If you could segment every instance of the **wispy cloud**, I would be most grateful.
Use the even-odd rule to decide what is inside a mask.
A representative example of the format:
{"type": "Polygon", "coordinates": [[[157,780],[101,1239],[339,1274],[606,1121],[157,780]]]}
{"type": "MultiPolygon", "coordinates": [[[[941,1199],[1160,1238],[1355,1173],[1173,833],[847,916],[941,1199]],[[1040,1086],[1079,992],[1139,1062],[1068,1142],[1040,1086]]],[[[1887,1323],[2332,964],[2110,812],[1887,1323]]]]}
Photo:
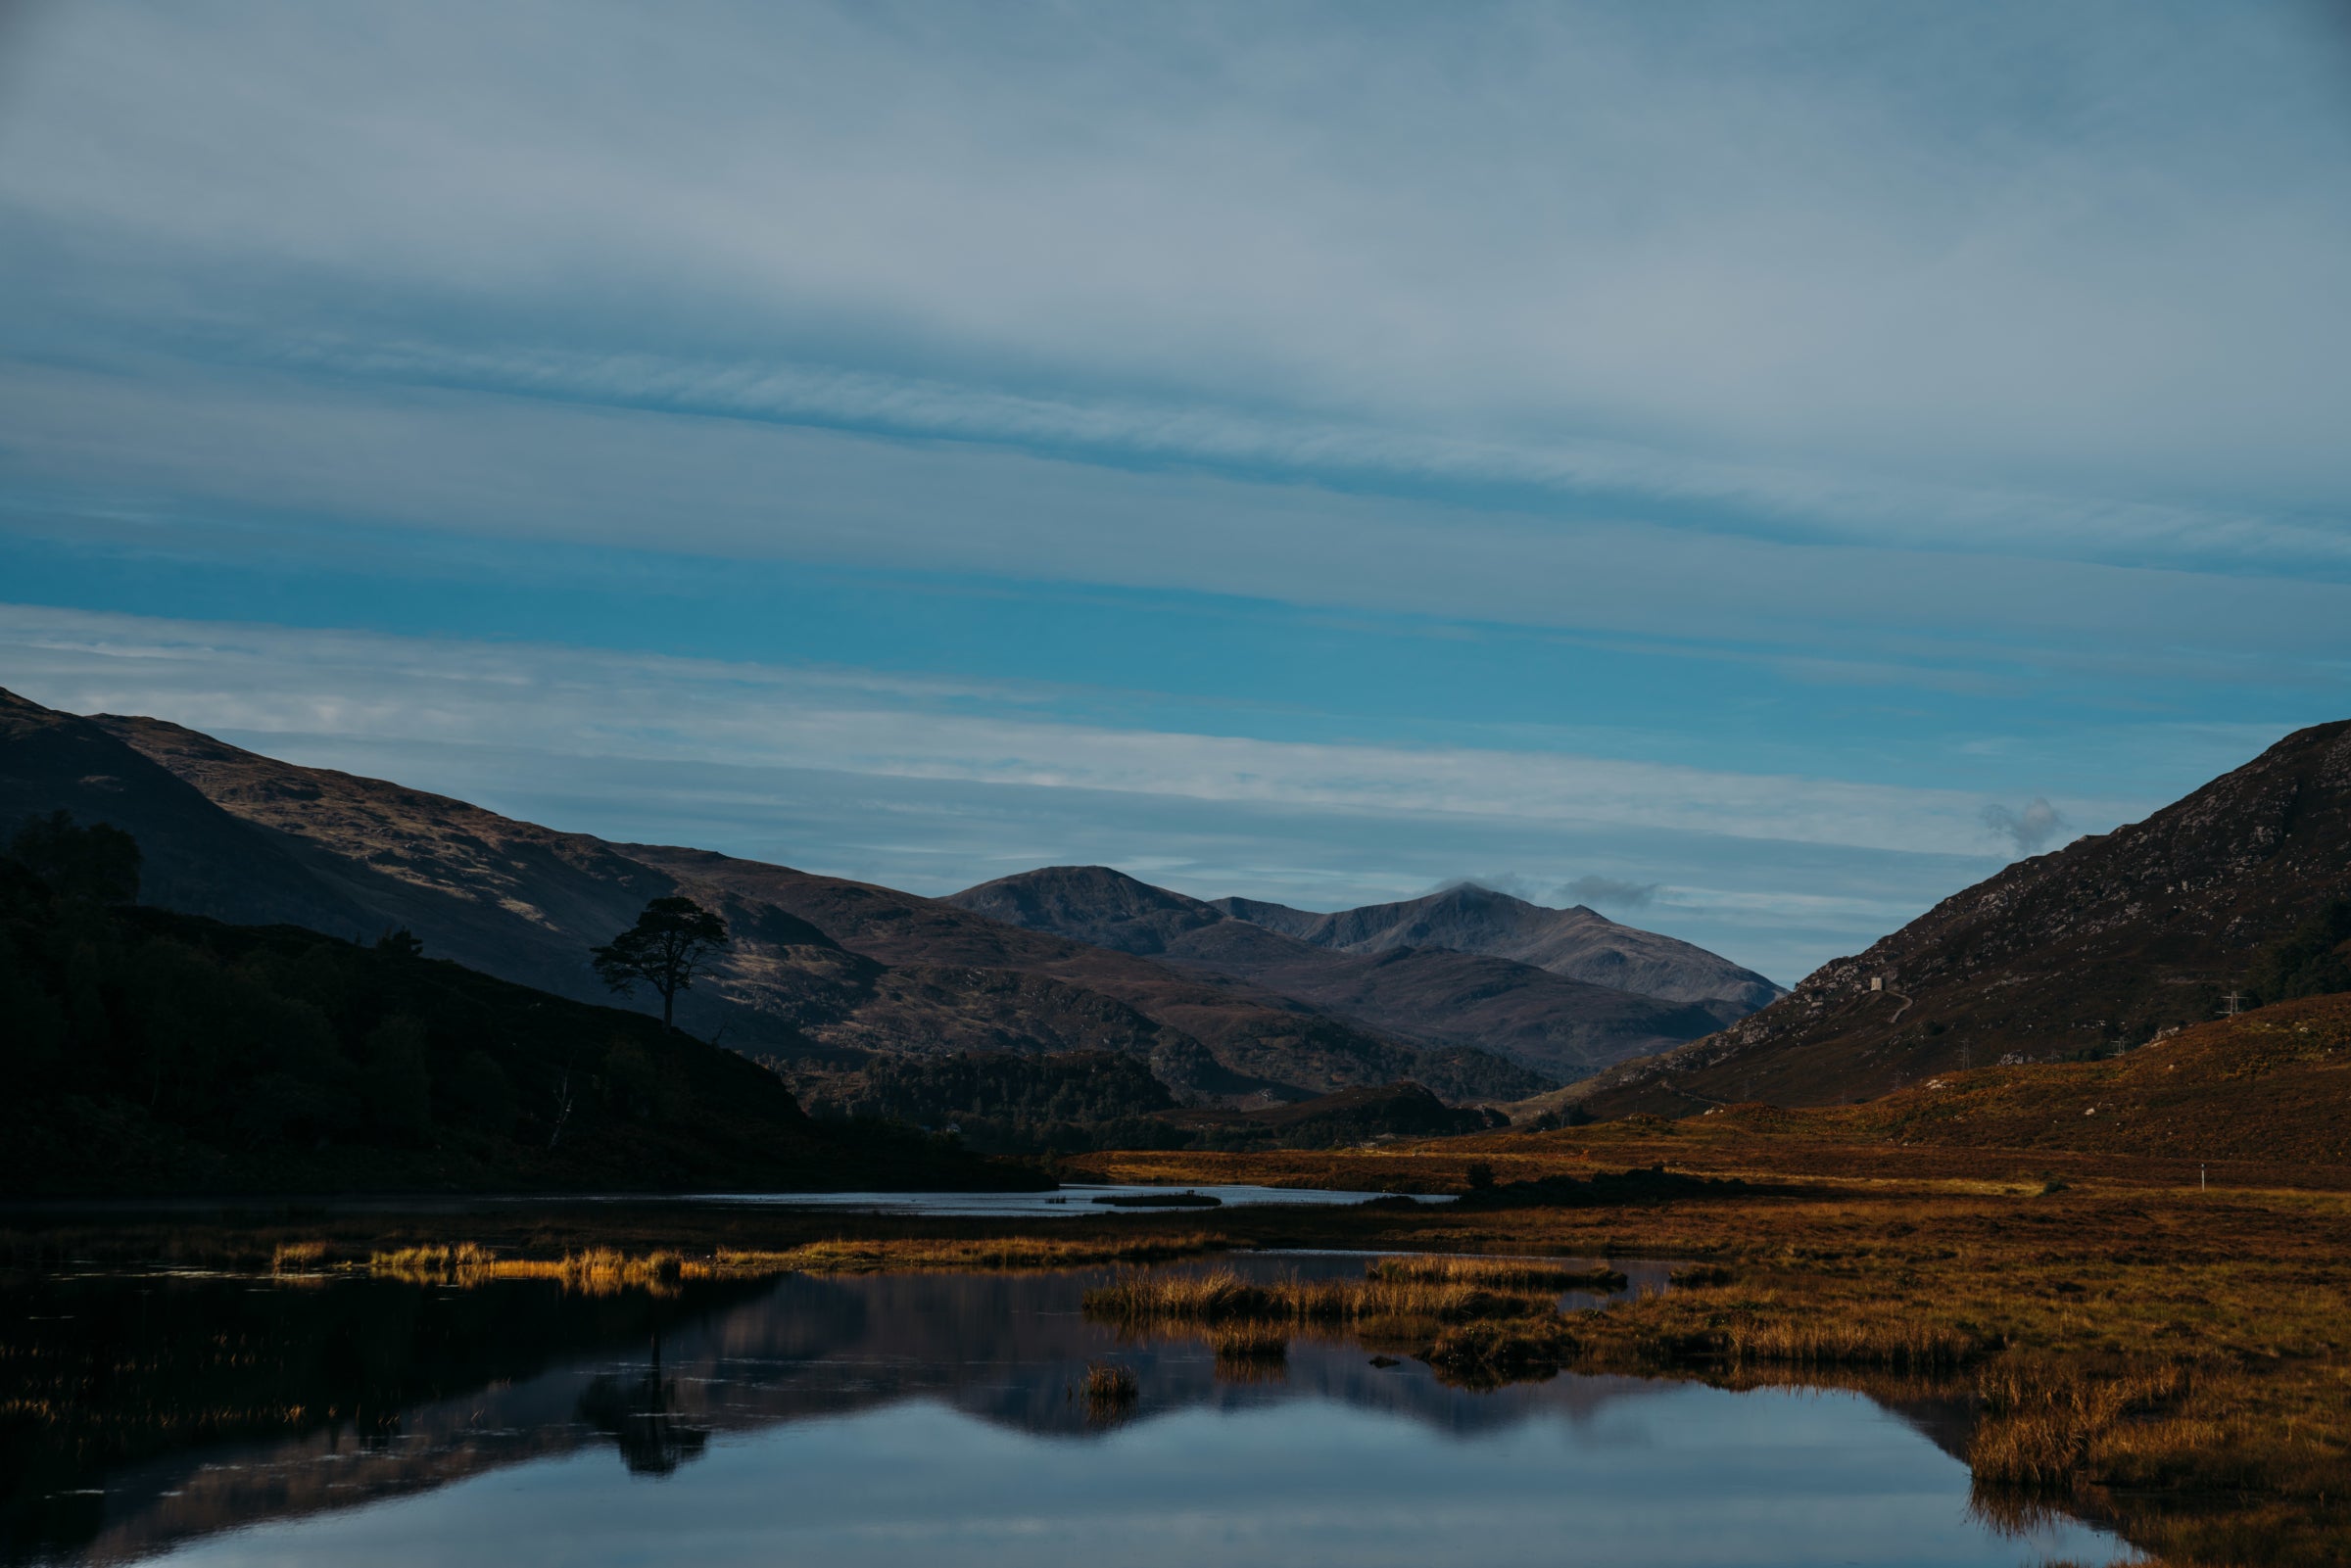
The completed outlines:
{"type": "Polygon", "coordinates": [[[350,522],[486,536],[1208,592],[1304,603],[1592,630],[1752,640],[1799,649],[1979,656],[1988,648],[2129,664],[2197,649],[2235,659],[2339,657],[2331,627],[2351,617],[2351,583],[2146,569],[1961,552],[1701,536],[1683,528],[1621,518],[1569,520],[1418,496],[1378,496],[1192,472],[1140,472],[1010,451],[436,390],[328,389],[278,376],[156,371],[135,377],[0,362],[0,410],[18,443],[0,453],[0,483],[64,509],[106,512],[120,528],[144,518],[163,545],[185,519],[245,516],[331,537],[350,522]]]}
{"type": "Polygon", "coordinates": [[[1980,855],[1984,799],[1964,792],[1728,772],[1548,752],[1290,743],[1227,736],[1125,730],[950,709],[925,685],[853,675],[559,648],[160,621],[16,606],[0,611],[0,659],[31,696],[77,710],[149,711],[202,728],[533,747],[558,753],[823,769],[887,776],[1384,814],[1568,824],[1929,854],[1980,855]]]}
{"type": "Polygon", "coordinates": [[[1144,459],[1196,463],[1355,487],[1399,483],[1523,487],[1617,511],[1664,510],[1688,529],[2073,559],[2351,567],[2351,531],[2313,516],[2145,502],[2106,496],[1961,487],[1868,473],[1730,462],[1623,441],[1477,439],[1363,421],[1344,423],[1207,403],[1154,404],[1128,397],[1053,398],[908,376],[780,361],[700,361],[642,354],[593,355],[558,349],[490,350],[412,340],[372,342],[317,338],[241,343],[235,357],[347,380],[461,388],[605,405],[852,428],[908,437],[1008,444],[1121,462],[1144,459]]]}
{"type": "Polygon", "coordinates": [[[1641,882],[1596,875],[1587,875],[1573,879],[1559,889],[1559,896],[1571,902],[1626,909],[1643,909],[1655,902],[1661,885],[1655,882],[1641,882]]]}

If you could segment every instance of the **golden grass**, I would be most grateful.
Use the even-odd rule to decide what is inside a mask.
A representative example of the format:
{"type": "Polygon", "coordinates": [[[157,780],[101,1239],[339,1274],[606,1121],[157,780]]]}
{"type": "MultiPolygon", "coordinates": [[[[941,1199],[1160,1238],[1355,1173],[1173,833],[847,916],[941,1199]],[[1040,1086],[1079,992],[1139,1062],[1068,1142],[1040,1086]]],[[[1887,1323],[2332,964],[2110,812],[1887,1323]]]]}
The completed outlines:
{"type": "Polygon", "coordinates": [[[322,1265],[328,1254],[327,1244],[316,1239],[279,1243],[273,1247],[270,1264],[271,1272],[280,1274],[312,1271],[322,1265]]]}
{"type": "Polygon", "coordinates": [[[1424,1255],[1379,1259],[1367,1266],[1367,1278],[1397,1283],[1473,1285],[1499,1290],[1589,1291],[1600,1292],[1622,1290],[1628,1281],[1622,1273],[1606,1266],[1575,1270],[1540,1259],[1472,1258],[1424,1255]]]}
{"type": "Polygon", "coordinates": [[[631,1288],[673,1294],[687,1273],[687,1260],[674,1251],[636,1256],[614,1249],[591,1249],[552,1259],[499,1258],[472,1244],[410,1248],[371,1256],[367,1268],[375,1275],[423,1285],[471,1288],[497,1281],[551,1280],[569,1292],[592,1296],[612,1295],[631,1288]]]}
{"type": "MultiPolygon", "coordinates": [[[[1313,1245],[1688,1259],[1669,1294],[1568,1319],[1560,1366],[1702,1376],[1736,1386],[1792,1382],[1861,1386],[1892,1376],[1979,1403],[1984,1414],[1970,1456],[1983,1496],[1996,1505],[2052,1498],[2114,1522],[2132,1543],[2167,1563],[2341,1564],[2351,1525],[2342,1500],[2351,1491],[2351,1202],[2335,1172],[2217,1164],[2203,1189],[2193,1162],[2041,1152],[1850,1147],[1807,1128],[1765,1139],[1722,1117],[1682,1123],[1614,1123],[1534,1136],[1499,1135],[1367,1152],[1084,1157],[1080,1164],[1106,1180],[1244,1181],[1427,1191],[1459,1186],[1466,1161],[1489,1159],[1504,1181],[1649,1164],[1757,1181],[1754,1191],[1610,1207],[1341,1212],[1315,1222],[1313,1245]]],[[[1442,1330],[1413,1354],[1446,1353],[1438,1369],[1466,1382],[1545,1373],[1553,1346],[1519,1344],[1504,1323],[1442,1330]]]]}
{"type": "Polygon", "coordinates": [[[2188,1369],[2174,1361],[2097,1375],[2061,1360],[2021,1356],[2006,1358],[1985,1369],[1978,1383],[1983,1414],[1969,1449],[1970,1470],[1979,1481],[2034,1490],[2070,1489],[2078,1483],[2095,1446],[2112,1435],[2124,1415],[2171,1406],[2187,1390],[2188,1369]]]}
{"type": "Polygon", "coordinates": [[[1548,1296],[1507,1292],[1472,1283],[1370,1275],[1362,1279],[1304,1280],[1294,1276],[1264,1283],[1251,1282],[1226,1268],[1193,1274],[1128,1273],[1083,1295],[1083,1309],[1090,1317],[1136,1329],[1165,1324],[1244,1322],[1322,1325],[1355,1324],[1372,1320],[1453,1322],[1533,1315],[1557,1310],[1548,1296]]]}
{"type": "Polygon", "coordinates": [[[490,1248],[466,1241],[371,1253],[364,1267],[376,1276],[438,1287],[471,1288],[502,1281],[548,1280],[579,1294],[607,1295],[634,1288],[674,1295],[685,1281],[758,1278],[792,1272],[831,1273],[956,1269],[1006,1270],[1066,1268],[1105,1263],[1144,1263],[1199,1255],[1230,1246],[1222,1235],[1197,1232],[1081,1239],[1021,1236],[966,1239],[830,1240],[780,1250],[722,1248],[696,1258],[667,1248],[640,1254],[596,1247],[552,1258],[501,1257],[490,1248]]]}
{"type": "Polygon", "coordinates": [[[1648,1359],[1665,1363],[1717,1359],[1728,1364],[1770,1363],[1803,1367],[1856,1366],[1926,1372],[1954,1369],[1982,1355],[1990,1347],[1981,1334],[1917,1313],[1895,1303],[1847,1302],[1829,1311],[1805,1296],[1771,1293],[1727,1302],[1668,1296],[1631,1306],[1597,1332],[1631,1341],[1648,1359]]]}

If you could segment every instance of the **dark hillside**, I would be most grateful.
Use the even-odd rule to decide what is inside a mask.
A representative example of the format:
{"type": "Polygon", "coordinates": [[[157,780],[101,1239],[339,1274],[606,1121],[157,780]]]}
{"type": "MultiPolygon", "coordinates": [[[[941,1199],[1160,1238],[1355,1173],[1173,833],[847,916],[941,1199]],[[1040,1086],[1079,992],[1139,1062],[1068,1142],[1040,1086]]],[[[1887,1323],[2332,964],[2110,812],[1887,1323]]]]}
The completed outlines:
{"type": "Polygon", "coordinates": [[[199,917],[59,898],[17,861],[0,859],[0,1057],[10,1091],[0,1105],[0,1192],[11,1195],[458,1190],[612,1191],[1002,1185],[1007,1175],[918,1135],[815,1125],[772,1072],[632,1013],[570,1002],[391,946],[362,947],[294,927],[235,927],[199,917]]]}
{"type": "Polygon", "coordinates": [[[1593,1113],[1685,1115],[1736,1100],[1805,1106],[1876,1097],[1940,1074],[1998,1065],[2113,1055],[2220,1014],[2232,990],[2249,999],[2263,986],[2325,984],[2331,943],[2311,925],[2351,891],[2351,721],[2306,729],[2145,821],[2016,864],[1951,898],[1860,955],[1827,964],[1775,1005],[1714,1035],[1596,1078],[1584,1101],[1593,1113]]]}
{"type": "Polygon", "coordinates": [[[649,898],[683,893],[721,913],[737,939],[714,979],[681,999],[680,1024],[750,1055],[803,1055],[838,1068],[879,1053],[1122,1051],[1147,1061],[1171,1087],[1194,1095],[1305,1097],[1346,1084],[1385,1082],[1413,1064],[1415,1053],[1291,999],[1053,937],[1031,935],[908,893],[685,849],[618,844],[540,827],[399,784],[273,760],[162,720],[110,716],[83,721],[9,697],[13,727],[0,730],[0,792],[18,819],[65,808],[132,830],[164,875],[150,884],[151,901],[248,921],[316,925],[339,936],[408,927],[433,954],[582,1002],[605,999],[586,951],[627,926],[649,898]],[[50,758],[47,729],[100,743],[120,788],[90,800],[82,763],[50,758]]]}
{"type": "Polygon", "coordinates": [[[156,904],[232,922],[289,921],[344,936],[374,935],[384,927],[378,915],[315,875],[270,833],[222,811],[204,794],[93,721],[50,710],[0,689],[0,842],[24,820],[65,810],[81,823],[105,822],[128,831],[142,845],[144,895],[156,904]]]}

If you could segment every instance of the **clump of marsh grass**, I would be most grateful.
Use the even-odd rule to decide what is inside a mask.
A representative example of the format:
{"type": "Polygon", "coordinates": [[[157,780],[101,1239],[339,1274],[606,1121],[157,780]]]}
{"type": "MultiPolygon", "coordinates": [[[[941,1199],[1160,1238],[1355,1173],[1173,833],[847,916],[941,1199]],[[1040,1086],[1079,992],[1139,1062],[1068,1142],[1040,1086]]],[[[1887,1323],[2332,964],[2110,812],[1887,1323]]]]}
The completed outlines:
{"type": "Polygon", "coordinates": [[[2152,1411],[2179,1399],[2187,1389],[2186,1369],[2171,1361],[2111,1374],[2087,1373],[2078,1365],[2046,1357],[2005,1359],[1987,1368],[1978,1383],[1983,1413],[1967,1453],[1971,1470],[1977,1482],[2040,1492],[2072,1489],[2079,1479],[2092,1449],[2127,1415],[2152,1411]]]}
{"type": "Polygon", "coordinates": [[[1294,1276],[1262,1284],[1249,1282],[1227,1268],[1193,1274],[1128,1273],[1082,1297],[1088,1316],[1136,1328],[1160,1323],[1280,1322],[1319,1325],[1357,1324],[1376,1319],[1455,1322],[1534,1315],[1555,1310],[1549,1297],[1507,1293],[1468,1283],[1372,1277],[1360,1280],[1302,1280],[1294,1276]]]}
{"type": "Polygon", "coordinates": [[[1169,1235],[1077,1239],[1020,1236],[959,1240],[937,1239],[843,1240],[812,1243],[785,1251],[719,1250],[705,1268],[710,1277],[788,1272],[856,1273],[888,1270],[969,1268],[1001,1270],[1065,1268],[1109,1262],[1139,1263],[1170,1260],[1229,1248],[1229,1238],[1218,1233],[1188,1232],[1169,1235]]]}
{"type": "MultiPolygon", "coordinates": [[[[684,1281],[759,1278],[790,1272],[849,1273],[922,1269],[1051,1269],[1099,1263],[1161,1261],[1229,1247],[1224,1235],[1197,1232],[1164,1236],[1069,1240],[1056,1238],[901,1239],[816,1242],[780,1252],[722,1248],[703,1258],[666,1250],[636,1254],[597,1247],[554,1259],[504,1258],[470,1241],[372,1253],[366,1266],[373,1275],[439,1287],[468,1288],[505,1280],[549,1279],[585,1294],[608,1294],[633,1287],[671,1293],[684,1281]]],[[[309,1255],[281,1247],[280,1271],[298,1265],[309,1255]]]]}
{"type": "Polygon", "coordinates": [[[1868,1366],[1926,1372],[1955,1369],[1980,1355],[1987,1347],[1978,1336],[1956,1327],[1919,1319],[1895,1310],[1848,1310],[1833,1314],[1737,1312],[1728,1314],[1711,1336],[1723,1356],[1735,1362],[1767,1362],[1805,1366],[1868,1366]]]}
{"type": "Polygon", "coordinates": [[[1500,1290],[1589,1291],[1616,1291],[1626,1287],[1626,1275],[1606,1266],[1577,1270],[1541,1259],[1412,1256],[1375,1259],[1367,1268],[1367,1278],[1391,1283],[1471,1285],[1500,1290]]]}
{"type": "Polygon", "coordinates": [[[1130,1413],[1139,1397],[1139,1383],[1131,1367],[1116,1362],[1093,1361],[1088,1363],[1080,1385],[1089,1419],[1099,1423],[1122,1419],[1130,1413]]]}
{"type": "Polygon", "coordinates": [[[548,1280],[560,1284],[567,1292],[603,1297],[636,1287],[659,1293],[673,1293],[686,1272],[686,1259],[672,1251],[634,1256],[615,1249],[591,1249],[554,1259],[503,1259],[472,1243],[420,1247],[371,1255],[370,1273],[417,1284],[469,1288],[498,1281],[548,1280]]]}
{"type": "Polygon", "coordinates": [[[279,1274],[312,1272],[323,1265],[328,1251],[327,1244],[321,1241],[311,1240],[279,1243],[273,1249],[270,1267],[272,1272],[279,1274]]]}
{"type": "Polygon", "coordinates": [[[1491,1388],[1507,1383],[1550,1378],[1574,1356],[1580,1346],[1566,1320],[1555,1312],[1551,1316],[1510,1321],[1472,1321],[1444,1329],[1421,1354],[1446,1382],[1473,1388],[1491,1388]]]}

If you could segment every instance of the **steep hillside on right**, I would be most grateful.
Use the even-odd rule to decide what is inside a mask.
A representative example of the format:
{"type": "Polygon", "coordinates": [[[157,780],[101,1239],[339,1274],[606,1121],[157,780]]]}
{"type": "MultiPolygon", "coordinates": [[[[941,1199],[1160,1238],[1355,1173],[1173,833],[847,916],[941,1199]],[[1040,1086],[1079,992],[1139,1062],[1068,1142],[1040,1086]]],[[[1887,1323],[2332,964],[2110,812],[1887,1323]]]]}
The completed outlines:
{"type": "Polygon", "coordinates": [[[2307,729],[2146,820],[2017,864],[1951,898],[1860,955],[1828,963],[1765,1010],[1689,1045],[1608,1070],[1572,1093],[1593,1116],[1687,1115],[1737,1102],[1812,1106],[1874,1098],[1939,1074],[2011,1062],[2049,1062],[2116,1054],[2225,1012],[2232,993],[2243,1003],[2304,993],[2318,983],[2294,974],[2340,963],[2324,939],[2331,902],[2351,895],[2351,720],[2307,729]]]}

